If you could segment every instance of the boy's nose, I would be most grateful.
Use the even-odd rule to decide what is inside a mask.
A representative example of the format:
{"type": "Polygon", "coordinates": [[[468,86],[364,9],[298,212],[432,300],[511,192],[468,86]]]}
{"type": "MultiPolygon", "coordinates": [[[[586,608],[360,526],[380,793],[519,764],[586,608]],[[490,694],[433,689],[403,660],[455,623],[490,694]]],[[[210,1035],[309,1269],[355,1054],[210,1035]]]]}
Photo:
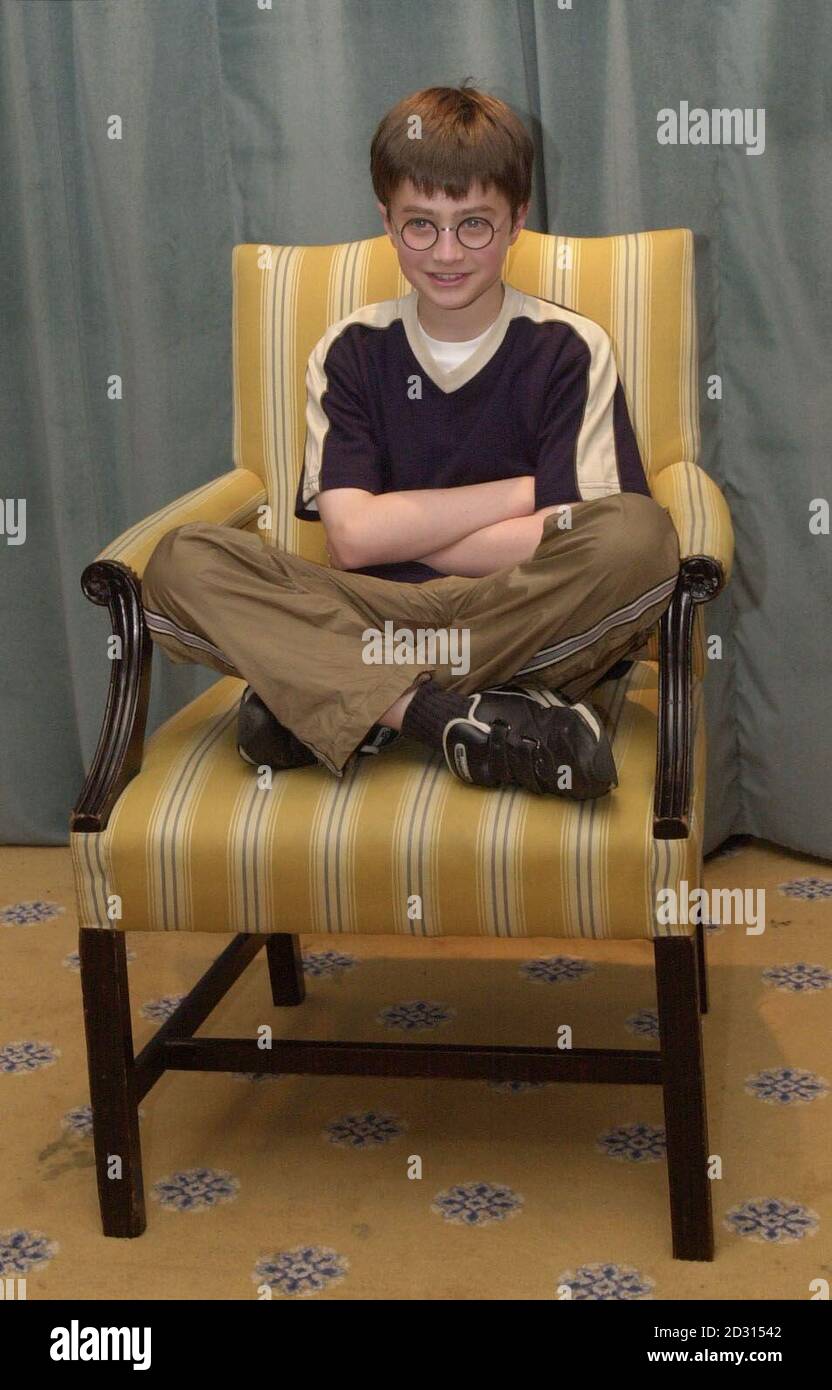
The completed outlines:
{"type": "Polygon", "coordinates": [[[465,251],[458,239],[455,230],[449,229],[439,230],[437,239],[432,249],[435,261],[449,264],[457,262],[464,258],[465,251]]]}

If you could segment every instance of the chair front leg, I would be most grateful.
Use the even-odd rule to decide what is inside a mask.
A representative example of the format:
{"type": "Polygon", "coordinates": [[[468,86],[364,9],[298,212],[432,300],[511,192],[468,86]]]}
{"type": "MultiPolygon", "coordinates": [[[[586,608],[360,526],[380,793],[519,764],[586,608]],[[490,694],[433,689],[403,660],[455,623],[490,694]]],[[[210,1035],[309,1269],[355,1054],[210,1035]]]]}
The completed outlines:
{"type": "Polygon", "coordinates": [[[710,1179],[708,1175],[708,1141],[704,1075],[697,981],[697,945],[693,936],[654,937],[658,1011],[671,1214],[673,1258],[710,1262],[715,1257],[710,1179]]]}
{"type": "Polygon", "coordinates": [[[80,967],[98,1190],[103,1232],[105,1236],[138,1237],[145,1229],[146,1221],[125,943],[123,931],[82,927],[79,932],[80,967]]]}

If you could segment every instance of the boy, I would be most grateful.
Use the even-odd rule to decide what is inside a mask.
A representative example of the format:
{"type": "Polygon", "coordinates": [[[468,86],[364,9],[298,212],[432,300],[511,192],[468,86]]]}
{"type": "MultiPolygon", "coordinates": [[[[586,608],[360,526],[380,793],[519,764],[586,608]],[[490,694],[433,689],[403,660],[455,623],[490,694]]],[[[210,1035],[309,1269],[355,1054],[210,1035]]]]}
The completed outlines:
{"type": "Polygon", "coordinates": [[[515,112],[494,97],[466,88],[428,88],[401,101],[381,121],[371,146],[371,173],[380,213],[412,291],[403,298],[365,306],[329,328],[310,356],[307,374],[307,439],[294,514],[324,523],[330,567],[315,565],[231,528],[195,523],[168,534],[153,553],[142,584],[150,634],[176,659],[197,659],[249,682],[238,713],[238,750],[250,762],[284,768],[322,762],[338,776],[355,756],[396,740],[398,730],[442,751],[448,770],[465,782],[491,787],[510,785],[581,799],[604,795],[618,784],[610,744],[598,714],[582,698],[627,651],[639,646],[671,600],[679,565],[677,537],[668,515],[650,496],[608,336],[599,325],[554,303],[522,294],[501,281],[503,259],[525,224],[531,188],[533,144],[515,112]],[[462,674],[432,650],[408,664],[373,665],[367,658],[368,636],[392,630],[398,639],[421,632],[466,638],[471,660],[462,674]]]}

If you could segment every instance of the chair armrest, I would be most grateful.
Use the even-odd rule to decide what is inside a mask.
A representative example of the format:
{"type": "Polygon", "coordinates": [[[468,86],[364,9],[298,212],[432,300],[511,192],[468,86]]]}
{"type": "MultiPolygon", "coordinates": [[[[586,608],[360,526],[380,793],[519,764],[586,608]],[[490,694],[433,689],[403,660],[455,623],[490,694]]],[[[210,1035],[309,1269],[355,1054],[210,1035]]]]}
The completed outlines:
{"type": "Polygon", "coordinates": [[[693,749],[692,710],[692,638],[696,606],[715,597],[730,579],[734,550],[734,535],[729,509],[717,484],[695,462],[681,461],[664,468],[651,485],[654,499],[668,511],[679,535],[680,573],[672,601],[660,620],[657,758],[652,835],[657,839],[678,839],[688,837],[693,749]]]}
{"type": "Polygon", "coordinates": [[[106,707],[97,748],[83,787],[70,817],[70,831],[98,832],[106,826],[112,807],[123,789],[141,768],[150,689],[152,643],[143,615],[140,579],[128,566],[112,560],[96,560],[83,571],[82,590],[92,602],[109,608],[112,632],[121,641],[121,657],[112,660],[106,707]]]}
{"type": "Polygon", "coordinates": [[[729,580],[732,569],[734,549],[733,527],[729,510],[720,488],[700,466],[690,461],[681,461],[665,467],[650,484],[653,498],[669,512],[678,534],[681,561],[699,557],[712,561],[718,568],[718,587],[712,591],[713,576],[705,580],[709,592],[701,594],[703,599],[713,597],[729,580]]]}
{"type": "Polygon", "coordinates": [[[255,516],[259,505],[266,501],[267,493],[262,479],[248,469],[236,468],[177,499],[127,530],[105,547],[95,561],[116,560],[127,566],[140,578],[157,543],[166,533],[183,524],[193,521],[205,521],[234,526],[243,526],[255,516]]]}
{"type": "Polygon", "coordinates": [[[106,706],[96,753],[69,821],[71,832],[97,832],[106,827],[112,807],[129,781],[141,770],[150,687],[152,643],[143,614],[140,577],[157,543],[166,532],[195,519],[240,526],[250,520],[267,495],[261,479],[248,470],[236,469],[162,508],[118,537],[82,572],[82,590],[92,602],[109,608],[113,634],[120,639],[120,658],[112,660],[106,706]]]}

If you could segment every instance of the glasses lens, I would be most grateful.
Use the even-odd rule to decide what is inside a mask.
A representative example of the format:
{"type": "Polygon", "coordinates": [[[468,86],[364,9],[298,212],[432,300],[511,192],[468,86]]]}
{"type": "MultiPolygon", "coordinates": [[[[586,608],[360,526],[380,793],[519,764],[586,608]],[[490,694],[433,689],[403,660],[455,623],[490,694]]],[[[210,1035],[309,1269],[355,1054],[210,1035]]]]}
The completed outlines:
{"type": "Polygon", "coordinates": [[[412,249],[421,250],[429,248],[437,238],[438,232],[433,223],[423,218],[414,218],[405,223],[401,231],[402,238],[406,245],[412,249]]]}
{"type": "Polygon", "coordinates": [[[494,234],[494,228],[488,220],[478,217],[472,217],[466,219],[459,224],[457,231],[458,236],[463,245],[471,249],[479,249],[489,244],[494,234]]]}

